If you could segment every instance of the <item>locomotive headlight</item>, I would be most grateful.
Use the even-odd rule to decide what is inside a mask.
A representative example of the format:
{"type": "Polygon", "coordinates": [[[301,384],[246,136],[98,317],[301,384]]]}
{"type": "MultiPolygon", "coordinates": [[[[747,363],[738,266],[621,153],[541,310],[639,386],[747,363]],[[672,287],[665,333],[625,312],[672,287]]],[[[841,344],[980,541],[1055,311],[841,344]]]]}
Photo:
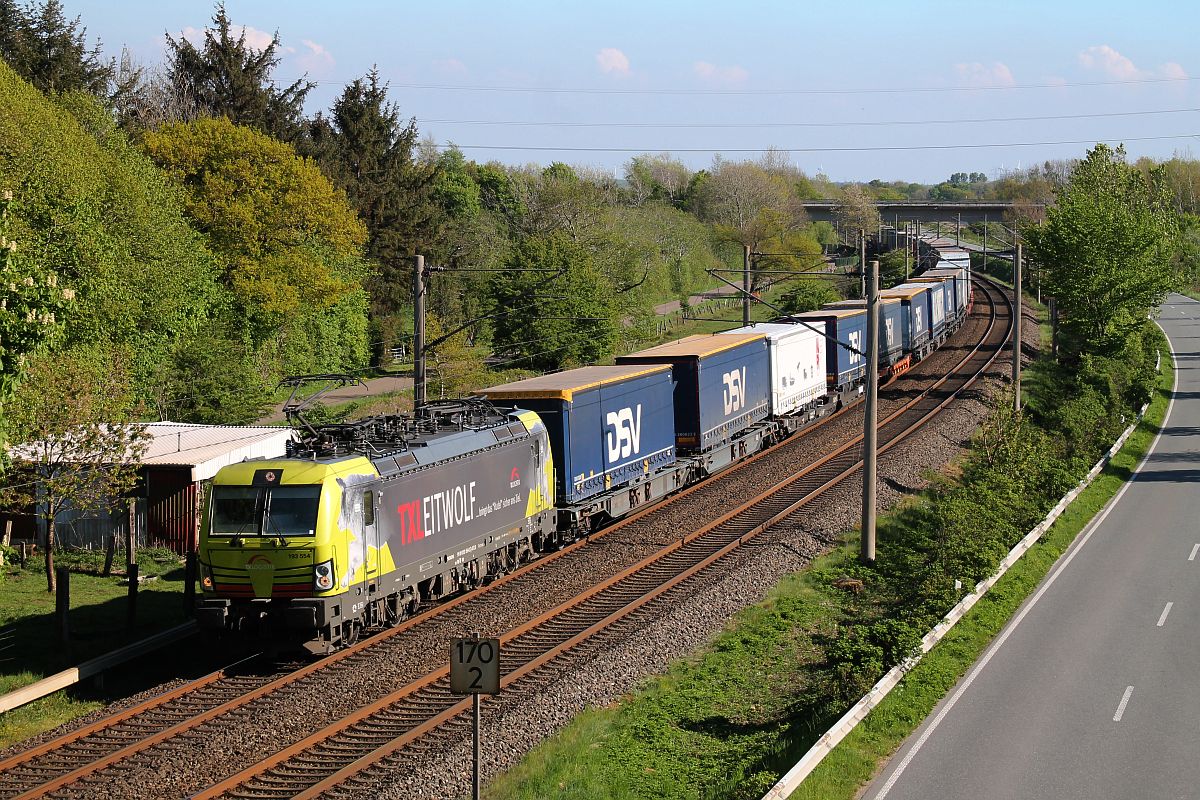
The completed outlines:
{"type": "Polygon", "coordinates": [[[314,567],[314,582],[316,590],[325,591],[332,589],[334,585],[334,573],[332,560],[328,560],[314,567]]]}

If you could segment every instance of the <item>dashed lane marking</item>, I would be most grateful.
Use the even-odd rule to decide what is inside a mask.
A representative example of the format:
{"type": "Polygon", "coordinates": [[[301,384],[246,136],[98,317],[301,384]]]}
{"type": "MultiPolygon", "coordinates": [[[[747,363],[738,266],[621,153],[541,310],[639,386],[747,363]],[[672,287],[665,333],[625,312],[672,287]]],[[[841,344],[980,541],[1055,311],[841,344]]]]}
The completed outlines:
{"type": "Polygon", "coordinates": [[[1173,605],[1173,602],[1167,602],[1158,620],[1157,626],[1162,628],[1173,605]]]}
{"type": "Polygon", "coordinates": [[[1113,722],[1120,722],[1122,718],[1129,700],[1134,689],[1135,688],[1131,685],[1126,688],[1115,713],[1113,717],[1113,722]]]}

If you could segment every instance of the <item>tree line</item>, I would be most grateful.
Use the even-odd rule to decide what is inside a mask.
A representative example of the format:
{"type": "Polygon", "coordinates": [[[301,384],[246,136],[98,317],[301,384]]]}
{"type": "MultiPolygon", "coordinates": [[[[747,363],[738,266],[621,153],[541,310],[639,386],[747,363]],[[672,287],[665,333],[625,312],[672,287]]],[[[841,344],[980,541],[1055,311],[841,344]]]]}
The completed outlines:
{"type": "MultiPolygon", "coordinates": [[[[435,265],[428,300],[434,394],[451,396],[498,379],[495,370],[542,371],[601,361],[651,337],[654,304],[717,285],[712,273],[741,271],[744,249],[752,251],[756,290],[774,273],[814,270],[839,242],[833,226],[806,219],[804,200],[836,198],[842,229],[874,231],[880,223],[875,200],[976,197],[1011,201],[1064,315],[1066,360],[1113,359],[1137,343],[1121,337],[1174,285],[1200,282],[1200,164],[1185,159],[1127,164],[1123,151],[1098,147],[1080,161],[1052,162],[990,180],[980,173],[957,172],[935,187],[897,181],[841,185],[805,172],[777,150],[749,162],[715,158],[707,169],[693,170],[669,153],[638,155],[619,175],[557,163],[516,167],[469,160],[461,151],[424,140],[375,69],[347,84],[328,109],[305,115],[311,81],[276,83],[280,39],[256,50],[219,5],[197,41],[168,36],[166,62],[148,67],[106,57],[58,0],[0,1],[0,282],[0,440],[41,441],[78,425],[154,419],[241,425],[259,419],[285,374],[364,372],[379,366],[410,331],[413,254],[435,265]]],[[[799,281],[784,297],[785,307],[800,311],[835,297],[820,283],[799,281]]],[[[133,434],[96,441],[96,464],[113,462],[140,444],[133,434]]],[[[1082,383],[1103,394],[1100,379],[1082,383]]]]}

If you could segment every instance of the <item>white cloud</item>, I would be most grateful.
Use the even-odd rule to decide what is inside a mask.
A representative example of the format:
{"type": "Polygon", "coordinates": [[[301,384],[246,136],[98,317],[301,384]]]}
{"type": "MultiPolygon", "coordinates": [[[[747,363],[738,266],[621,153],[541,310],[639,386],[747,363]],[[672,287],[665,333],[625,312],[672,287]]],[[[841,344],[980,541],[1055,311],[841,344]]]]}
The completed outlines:
{"type": "Polygon", "coordinates": [[[1143,69],[1135,65],[1133,61],[1108,45],[1090,46],[1078,55],[1079,62],[1085,69],[1098,71],[1115,80],[1142,80],[1152,78],[1183,79],[1189,77],[1186,71],[1178,62],[1168,62],[1161,65],[1155,70],[1143,69]]]}
{"type": "Polygon", "coordinates": [[[602,48],[595,56],[597,63],[603,73],[614,73],[625,78],[631,74],[629,58],[621,50],[614,48],[602,48]]]}
{"type": "Polygon", "coordinates": [[[305,49],[297,56],[296,61],[302,70],[315,75],[328,74],[335,64],[335,60],[331,52],[324,46],[311,40],[305,39],[301,41],[305,49]]]}
{"type": "Polygon", "coordinates": [[[440,72],[456,75],[466,75],[469,71],[467,67],[461,60],[454,58],[434,61],[434,65],[440,72]]]}
{"type": "Polygon", "coordinates": [[[1179,64],[1175,62],[1168,62],[1160,67],[1159,72],[1162,77],[1174,79],[1185,79],[1189,76],[1184,68],[1179,64]]]}
{"type": "Polygon", "coordinates": [[[745,82],[749,76],[749,71],[738,65],[723,67],[707,62],[700,61],[693,64],[693,72],[704,81],[715,84],[736,84],[745,82]]]}
{"type": "Polygon", "coordinates": [[[1015,85],[1015,80],[1008,66],[1001,62],[994,62],[990,65],[986,65],[980,62],[954,64],[954,70],[960,82],[970,87],[1003,87],[1015,85]]]}
{"type": "MultiPolygon", "coordinates": [[[[237,25],[230,25],[230,34],[235,40],[243,35],[248,46],[260,52],[270,46],[274,38],[273,34],[269,34],[249,26],[237,25]]],[[[205,29],[198,29],[189,25],[180,32],[183,38],[198,48],[203,46],[205,39],[205,29]]],[[[278,49],[288,53],[294,53],[296,49],[282,46],[278,49]]]]}
{"type": "Polygon", "coordinates": [[[1147,74],[1138,69],[1131,60],[1108,45],[1090,46],[1078,55],[1079,62],[1085,69],[1101,71],[1110,77],[1117,80],[1134,80],[1145,76],[1147,74]]]}
{"type": "MultiPolygon", "coordinates": [[[[274,40],[273,34],[266,33],[249,26],[231,26],[231,34],[244,35],[246,43],[251,47],[260,52],[268,48],[274,40]]],[[[290,52],[294,52],[293,48],[283,48],[290,52]]]]}
{"type": "Polygon", "coordinates": [[[181,32],[182,38],[194,45],[198,47],[203,45],[204,39],[204,31],[191,26],[187,26],[181,32]]]}

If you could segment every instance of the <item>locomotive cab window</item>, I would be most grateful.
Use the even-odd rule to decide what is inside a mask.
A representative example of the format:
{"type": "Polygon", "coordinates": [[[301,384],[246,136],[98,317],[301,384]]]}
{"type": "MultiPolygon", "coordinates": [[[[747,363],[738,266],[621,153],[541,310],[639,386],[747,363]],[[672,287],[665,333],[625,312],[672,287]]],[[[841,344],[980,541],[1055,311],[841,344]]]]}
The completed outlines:
{"type": "Polygon", "coordinates": [[[273,536],[312,536],[315,530],[321,486],[279,486],[264,490],[267,494],[266,535],[273,536]]]}
{"type": "Polygon", "coordinates": [[[257,535],[260,512],[258,504],[261,489],[249,487],[215,486],[212,495],[212,510],[211,531],[212,535],[257,535]]]}
{"type": "Polygon", "coordinates": [[[362,499],[363,507],[363,521],[365,526],[370,526],[375,524],[375,513],[374,502],[375,492],[368,490],[363,493],[362,499]]]}
{"type": "Polygon", "coordinates": [[[308,536],[314,535],[321,490],[320,485],[295,485],[297,486],[248,487],[218,486],[213,490],[211,534],[218,536],[308,536]]]}

